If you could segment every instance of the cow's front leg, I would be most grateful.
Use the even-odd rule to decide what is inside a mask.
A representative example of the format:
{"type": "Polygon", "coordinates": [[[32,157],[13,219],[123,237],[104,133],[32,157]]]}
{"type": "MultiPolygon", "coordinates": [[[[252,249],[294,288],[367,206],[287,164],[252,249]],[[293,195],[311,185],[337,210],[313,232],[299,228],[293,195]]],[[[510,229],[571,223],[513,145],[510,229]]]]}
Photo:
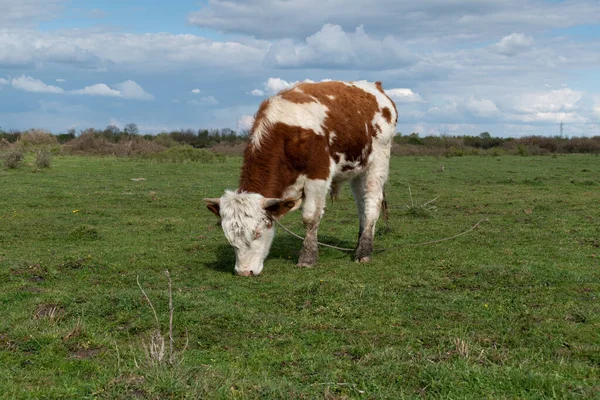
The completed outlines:
{"type": "Polygon", "coordinates": [[[310,267],[316,264],[318,256],[318,236],[317,234],[320,221],[323,214],[326,202],[326,198],[329,188],[328,182],[321,180],[307,180],[304,191],[305,198],[302,211],[302,216],[306,232],[306,234],[303,245],[297,265],[301,267],[310,267]]]}

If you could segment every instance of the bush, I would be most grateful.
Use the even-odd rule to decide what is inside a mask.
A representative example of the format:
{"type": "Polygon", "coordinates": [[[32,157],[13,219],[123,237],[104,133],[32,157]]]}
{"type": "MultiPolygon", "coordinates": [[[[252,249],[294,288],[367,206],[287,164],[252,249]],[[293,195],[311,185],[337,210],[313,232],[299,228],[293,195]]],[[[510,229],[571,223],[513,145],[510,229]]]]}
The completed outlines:
{"type": "Polygon", "coordinates": [[[19,144],[26,147],[32,145],[53,145],[58,144],[57,138],[49,132],[37,129],[31,129],[21,135],[17,142],[19,144]]]}
{"type": "Polygon", "coordinates": [[[24,152],[17,148],[11,148],[4,156],[4,163],[7,168],[12,169],[18,168],[21,164],[24,158],[24,152]]]}
{"type": "Polygon", "coordinates": [[[194,148],[188,145],[181,145],[172,147],[159,153],[146,154],[143,157],[147,159],[155,160],[161,162],[172,162],[176,163],[189,162],[199,162],[203,163],[224,162],[226,156],[203,149],[194,148]]]}
{"type": "Polygon", "coordinates": [[[125,138],[116,143],[111,142],[104,137],[99,137],[91,132],[86,132],[77,138],[64,145],[65,150],[72,154],[95,155],[105,155],[124,156],[139,155],[162,152],[166,148],[158,143],[144,139],[138,136],[133,136],[125,138]]]}
{"type": "Polygon", "coordinates": [[[47,148],[42,148],[36,152],[36,166],[41,169],[42,168],[50,168],[52,159],[52,155],[49,149],[47,148]]]}

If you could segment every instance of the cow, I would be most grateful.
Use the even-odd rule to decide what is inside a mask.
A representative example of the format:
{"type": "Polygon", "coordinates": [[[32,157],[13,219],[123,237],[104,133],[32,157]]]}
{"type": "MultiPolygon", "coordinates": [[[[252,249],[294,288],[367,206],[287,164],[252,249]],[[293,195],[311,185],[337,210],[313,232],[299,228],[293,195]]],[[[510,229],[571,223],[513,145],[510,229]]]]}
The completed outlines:
{"type": "Polygon", "coordinates": [[[236,191],[227,190],[221,198],[204,199],[209,210],[220,217],[225,236],[236,252],[235,272],[239,275],[247,276],[260,274],[274,238],[275,229],[272,223],[302,205],[302,218],[306,232],[297,266],[304,267],[315,266],[318,256],[317,232],[329,192],[337,190],[342,182],[349,181],[359,216],[359,237],[354,260],[367,263],[371,258],[375,228],[383,198],[383,188],[388,176],[390,152],[398,116],[395,104],[385,93],[380,82],[358,82],[327,81],[317,83],[308,82],[300,83],[265,100],[258,109],[244,154],[239,186],[236,191]]]}

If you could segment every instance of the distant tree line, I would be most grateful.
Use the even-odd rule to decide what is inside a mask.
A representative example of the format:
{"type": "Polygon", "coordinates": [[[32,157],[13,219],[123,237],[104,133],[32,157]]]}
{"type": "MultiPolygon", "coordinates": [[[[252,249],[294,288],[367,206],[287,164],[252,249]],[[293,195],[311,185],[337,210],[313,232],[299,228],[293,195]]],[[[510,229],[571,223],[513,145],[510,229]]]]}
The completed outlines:
{"type": "MultiPolygon", "coordinates": [[[[474,154],[513,154],[530,155],[554,153],[583,153],[600,154],[600,135],[592,137],[538,136],[528,136],[517,138],[508,138],[494,137],[488,132],[483,132],[476,136],[466,135],[431,135],[422,137],[417,131],[407,135],[398,132],[394,139],[394,153],[402,155],[449,155],[456,156],[474,154]]],[[[88,128],[77,132],[73,128],[64,133],[51,134],[59,144],[65,144],[81,138],[92,138],[114,144],[144,140],[166,148],[178,145],[186,145],[196,148],[212,148],[216,146],[239,145],[248,140],[248,131],[237,132],[227,128],[221,129],[183,129],[155,134],[142,134],[135,123],[129,123],[121,129],[115,125],[109,125],[103,129],[88,128]]],[[[0,142],[15,143],[23,136],[39,130],[29,130],[25,131],[11,130],[7,131],[0,128],[0,142]]]]}
{"type": "MultiPolygon", "coordinates": [[[[88,135],[92,135],[97,138],[101,138],[111,143],[117,143],[135,138],[141,138],[152,141],[156,141],[164,145],[183,144],[189,145],[196,148],[208,148],[220,143],[236,143],[246,141],[248,133],[243,131],[239,133],[228,128],[218,129],[200,129],[196,131],[192,129],[187,129],[175,130],[158,134],[141,134],[138,127],[135,123],[129,123],[121,129],[115,125],[109,125],[102,130],[93,128],[89,128],[81,130],[78,135],[75,129],[70,129],[65,133],[52,134],[56,137],[59,144],[64,144],[80,136],[88,135]]],[[[4,139],[10,143],[15,143],[24,134],[29,131],[10,130],[6,131],[0,128],[0,140],[4,139]]]]}

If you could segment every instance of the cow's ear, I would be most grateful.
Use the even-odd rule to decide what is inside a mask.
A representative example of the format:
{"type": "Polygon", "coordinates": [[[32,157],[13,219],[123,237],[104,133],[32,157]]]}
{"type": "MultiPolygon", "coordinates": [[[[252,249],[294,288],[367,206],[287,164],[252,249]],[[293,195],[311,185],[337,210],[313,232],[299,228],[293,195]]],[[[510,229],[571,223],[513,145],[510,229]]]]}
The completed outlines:
{"type": "Polygon", "coordinates": [[[216,215],[220,217],[220,198],[206,198],[204,199],[203,199],[206,203],[207,208],[216,215]]]}
{"type": "Polygon", "coordinates": [[[296,204],[296,200],[291,198],[286,199],[264,199],[263,207],[267,213],[276,218],[278,218],[284,215],[292,209],[293,209],[296,204]]]}

